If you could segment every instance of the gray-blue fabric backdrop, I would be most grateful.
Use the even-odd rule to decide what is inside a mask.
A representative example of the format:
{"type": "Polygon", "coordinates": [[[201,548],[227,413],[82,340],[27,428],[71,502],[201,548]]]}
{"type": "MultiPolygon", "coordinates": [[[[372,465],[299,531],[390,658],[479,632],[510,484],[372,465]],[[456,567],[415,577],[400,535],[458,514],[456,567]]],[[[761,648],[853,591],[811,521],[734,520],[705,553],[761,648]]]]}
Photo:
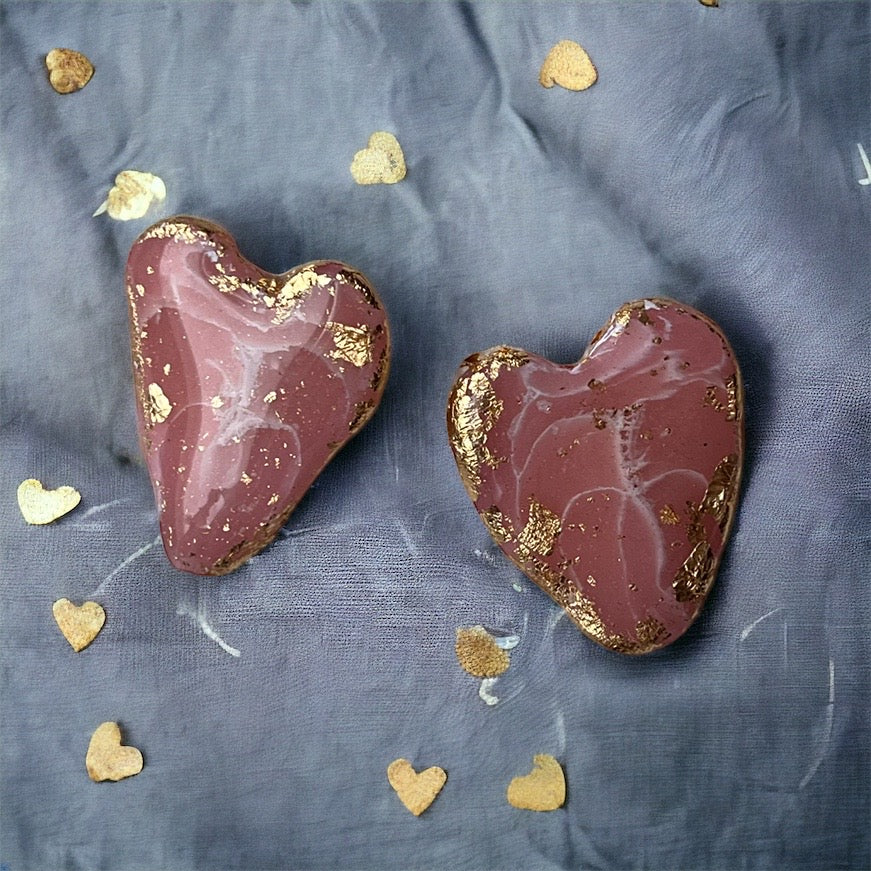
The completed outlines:
{"type": "Polygon", "coordinates": [[[2,3],[2,499],[2,869],[253,869],[869,868],[869,850],[869,254],[871,191],[859,146],[871,152],[869,4],[723,2],[718,10],[687,0],[669,3],[2,3]],[[747,391],[748,457],[741,510],[716,588],[700,620],[678,644],[648,658],[623,658],[595,646],[497,551],[463,491],[445,436],[444,402],[457,365],[470,352],[505,342],[569,363],[622,301],[665,292],[697,306],[721,323],[742,362],[747,391]],[[343,258],[371,277],[389,310],[396,347],[385,402],[369,426],[325,471],[272,547],[226,579],[199,579],[172,570],[159,545],[151,489],[137,448],[122,270],[131,241],[151,222],[172,213],[197,214],[226,225],[250,259],[275,272],[315,257],[343,258]],[[492,689],[500,703],[487,707],[453,653],[455,628],[478,623],[521,636],[509,670],[492,689]],[[565,809],[544,815],[507,805],[505,785],[545,751],[563,763],[570,791],[565,809]],[[114,719],[147,760],[141,775],[117,784],[92,784],[83,763],[93,728],[114,719]],[[169,197],[140,221],[90,217],[121,169],[152,171],[165,179],[169,197]],[[387,785],[385,767],[396,756],[447,769],[447,786],[422,818],[410,816],[387,785]],[[405,150],[409,176],[396,186],[356,186],[349,162],[374,130],[392,130],[405,150]],[[27,527],[15,503],[16,484],[30,476],[80,489],[83,504],[52,527],[27,527]],[[540,87],[537,72],[551,45],[565,38],[585,45],[601,75],[583,94],[540,87]],[[50,604],[61,596],[102,602],[108,623],[90,649],[75,655],[54,626],[50,604]],[[42,58],[52,47],[74,47],[92,58],[97,74],[82,92],[61,98],[48,85],[42,58]]]}

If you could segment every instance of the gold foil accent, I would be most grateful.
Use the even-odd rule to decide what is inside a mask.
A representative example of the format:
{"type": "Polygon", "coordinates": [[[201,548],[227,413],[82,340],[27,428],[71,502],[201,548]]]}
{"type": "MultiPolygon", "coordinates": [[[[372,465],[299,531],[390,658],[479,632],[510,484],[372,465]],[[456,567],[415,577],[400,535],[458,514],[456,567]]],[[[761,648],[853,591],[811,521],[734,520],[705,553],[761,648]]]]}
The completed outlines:
{"type": "Polygon", "coordinates": [[[587,387],[592,390],[603,391],[606,389],[606,384],[599,380],[594,378],[589,381],[587,387]]]}
{"type": "Polygon", "coordinates": [[[492,380],[497,377],[501,369],[508,370],[521,367],[529,362],[530,358],[527,352],[507,346],[498,346],[479,355],[479,366],[492,380]]]}
{"type": "Polygon", "coordinates": [[[613,322],[622,328],[624,328],[630,322],[632,309],[629,305],[624,305],[613,315],[613,322]]]}
{"type": "MultiPolygon", "coordinates": [[[[259,299],[262,294],[274,293],[277,286],[275,280],[265,277],[261,277],[255,282],[243,279],[234,274],[227,273],[222,263],[218,261],[214,265],[216,273],[208,276],[208,282],[222,293],[233,293],[239,291],[246,292],[255,299],[259,299]]],[[[272,298],[268,297],[269,301],[273,302],[272,298]]]]}
{"type": "Polygon", "coordinates": [[[505,543],[513,540],[513,529],[509,521],[495,505],[479,513],[491,536],[499,543],[505,543]]]}
{"type": "Polygon", "coordinates": [[[472,500],[477,500],[481,481],[479,467],[483,464],[493,467],[499,463],[486,444],[487,435],[503,412],[503,402],[497,398],[490,380],[481,371],[475,371],[458,380],[452,393],[448,411],[448,422],[449,436],[463,482],[472,500]]]}
{"type": "Polygon", "coordinates": [[[167,238],[188,244],[193,244],[199,242],[207,243],[211,247],[215,247],[215,244],[204,230],[192,226],[184,222],[165,221],[152,227],[141,236],[142,240],[167,238]]]}
{"type": "Polygon", "coordinates": [[[210,403],[211,407],[216,409],[222,407],[224,403],[223,399],[218,395],[211,398],[210,403]]]}
{"type": "Polygon", "coordinates": [[[308,296],[314,287],[328,285],[332,280],[329,275],[317,272],[311,267],[301,270],[290,277],[275,293],[275,315],[272,320],[272,324],[281,324],[288,318],[299,303],[308,296]]]}
{"type": "MultiPolygon", "coordinates": [[[[655,647],[667,638],[669,634],[664,624],[652,616],[648,616],[647,618],[636,623],[636,636],[638,645],[649,650],[655,647]]],[[[645,652],[640,650],[637,652],[645,652]]]]}
{"type": "Polygon", "coordinates": [[[517,538],[517,554],[522,559],[526,559],[531,553],[546,557],[552,552],[556,539],[562,531],[560,517],[550,510],[541,503],[531,498],[529,502],[529,513],[527,523],[517,538]]]}
{"type": "Polygon", "coordinates": [[[277,393],[273,390],[268,393],[263,397],[263,401],[268,404],[273,403],[277,398],[277,393]]]}
{"type": "Polygon", "coordinates": [[[521,568],[562,607],[585,634],[603,646],[616,652],[634,655],[643,654],[660,647],[669,636],[667,629],[653,617],[647,617],[636,624],[637,637],[633,640],[608,630],[591,599],[581,592],[572,580],[551,568],[541,560],[533,557],[521,568]]]}
{"type": "Polygon", "coordinates": [[[700,506],[701,513],[706,513],[715,519],[722,531],[725,527],[727,522],[732,501],[737,477],[737,455],[731,454],[720,461],[715,470],[706,491],[700,506]]]}
{"type": "Polygon", "coordinates": [[[529,362],[529,355],[521,350],[505,346],[499,346],[469,357],[465,363],[466,374],[458,379],[451,394],[448,409],[448,425],[449,437],[464,485],[473,501],[477,499],[481,482],[480,468],[483,463],[493,469],[504,460],[493,455],[486,443],[487,435],[502,413],[503,403],[496,395],[491,380],[496,378],[502,370],[518,368],[529,362]]]}
{"type": "Polygon", "coordinates": [[[703,404],[709,406],[715,410],[720,411],[724,410],[724,406],[717,396],[717,390],[715,386],[710,386],[706,388],[703,404]]]}
{"type": "Polygon", "coordinates": [[[331,333],[336,348],[330,352],[329,356],[337,360],[344,360],[359,368],[363,367],[372,361],[373,333],[365,326],[357,327],[328,321],[325,326],[331,333]]]}
{"type": "Polygon", "coordinates": [[[677,525],[681,520],[674,510],[671,505],[666,504],[661,509],[659,513],[659,520],[662,525],[667,526],[677,525]]]}
{"type": "Polygon", "coordinates": [[[355,410],[355,415],[349,425],[349,430],[353,432],[361,426],[368,418],[374,407],[374,401],[367,400],[356,403],[355,410]]]}
{"type": "Polygon", "coordinates": [[[682,602],[699,600],[704,598],[707,594],[713,581],[714,561],[710,546],[706,540],[697,544],[676,574],[672,583],[677,601],[682,602]]]}
{"type": "Polygon", "coordinates": [[[151,382],[148,386],[148,391],[149,401],[147,410],[150,420],[154,423],[160,423],[166,420],[173,407],[171,403],[166,396],[159,384],[151,382]]]}
{"type": "Polygon", "coordinates": [[[726,417],[727,420],[736,420],[739,418],[738,397],[737,375],[733,374],[726,380],[725,384],[727,396],[726,408],[727,412],[726,417]]]}
{"type": "Polygon", "coordinates": [[[243,484],[248,485],[253,481],[253,478],[245,472],[243,472],[240,478],[240,480],[243,484]]]}

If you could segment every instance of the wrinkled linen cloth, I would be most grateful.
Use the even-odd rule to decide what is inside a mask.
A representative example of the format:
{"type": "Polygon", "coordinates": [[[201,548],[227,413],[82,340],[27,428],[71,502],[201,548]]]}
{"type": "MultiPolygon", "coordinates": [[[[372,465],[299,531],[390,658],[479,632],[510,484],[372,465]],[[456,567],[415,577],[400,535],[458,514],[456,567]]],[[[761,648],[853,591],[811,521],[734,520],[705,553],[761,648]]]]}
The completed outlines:
{"type": "Polygon", "coordinates": [[[190,3],[4,2],[2,24],[2,491],[3,564],[0,867],[9,871],[68,869],[840,869],[869,867],[869,227],[871,191],[861,153],[871,151],[868,3],[681,3],[190,3]],[[507,343],[569,364],[622,302],[655,294],[680,298],[718,321],[735,348],[746,382],[747,457],[741,506],[717,584],[699,620],[679,642],[645,658],[623,657],[597,647],[497,550],[463,490],[445,435],[445,401],[458,365],[471,352],[507,343]],[[248,258],[274,273],[314,258],[340,258],[364,272],[378,289],[391,318],[395,355],[384,401],[370,424],[325,470],[272,546],[229,577],[202,579],[173,570],[159,545],[155,507],[136,436],[123,267],[132,240],[153,221],[184,212],[226,225],[248,258]],[[520,637],[507,672],[485,690],[457,665],[455,629],[477,624],[520,637]],[[566,772],[568,801],[560,811],[537,813],[508,806],[505,787],[541,753],[554,754],[566,772]],[[93,784],[83,765],[91,733],[110,720],[145,757],[143,773],[119,783],[93,784]],[[123,169],[152,172],[165,181],[168,197],[137,221],[91,216],[123,169]],[[409,815],[387,783],[386,765],[398,757],[448,771],[446,787],[420,819],[409,815]],[[81,490],[81,505],[52,526],[29,527],[18,512],[14,490],[25,477],[81,490]],[[348,167],[377,130],[396,135],[409,172],[397,185],[355,185],[348,167]],[[600,75],[585,92],[541,87],[537,73],[551,46],[567,38],[583,45],[600,75]],[[108,620],[93,645],[76,655],[55,627],[50,605],[60,597],[101,602],[108,620]],[[61,97],[50,88],[42,58],[55,46],[83,51],[97,70],[84,91],[61,97]]]}

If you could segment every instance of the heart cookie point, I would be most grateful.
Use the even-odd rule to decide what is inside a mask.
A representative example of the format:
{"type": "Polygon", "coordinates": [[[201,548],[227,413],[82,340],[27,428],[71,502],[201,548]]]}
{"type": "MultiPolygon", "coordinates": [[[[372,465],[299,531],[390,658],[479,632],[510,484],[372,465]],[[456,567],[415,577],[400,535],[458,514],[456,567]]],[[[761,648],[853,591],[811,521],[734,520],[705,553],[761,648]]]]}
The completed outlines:
{"type": "Polygon", "coordinates": [[[558,809],[564,804],[566,796],[566,786],[564,772],[558,761],[550,754],[539,754],[534,757],[534,768],[530,774],[513,778],[508,787],[506,795],[509,804],[516,808],[544,812],[558,809]]]}
{"type": "Polygon", "coordinates": [[[100,632],[105,622],[105,611],[98,603],[89,601],[77,606],[65,597],[54,602],[52,609],[54,618],[63,635],[74,650],[79,652],[87,647],[100,632]]]}
{"type": "Polygon", "coordinates": [[[17,498],[20,510],[25,520],[32,525],[45,525],[53,522],[73,510],[79,503],[81,499],[80,493],[72,487],[64,485],[53,490],[46,490],[38,479],[27,479],[20,484],[17,490],[17,498]]]}
{"type": "Polygon", "coordinates": [[[335,261],[314,261],[277,276],[262,271],[242,257],[228,231],[201,219],[179,216],[149,227],[132,246],[126,267],[138,423],[143,451],[155,491],[165,552],[177,568],[200,575],[227,574],[270,544],[319,473],[343,445],[365,425],[380,402],[388,374],[390,343],[386,314],[371,284],[355,269],[335,261]]]}
{"type": "Polygon", "coordinates": [[[118,781],[135,775],[141,772],[144,762],[141,752],[135,747],[121,745],[121,730],[117,723],[110,721],[101,724],[92,735],[86,756],[86,769],[90,778],[95,782],[108,781],[118,781]]]}
{"type": "Polygon", "coordinates": [[[649,653],[678,639],[695,620],[711,588],[728,537],[737,504],[743,449],[743,403],[740,374],[732,351],[719,328],[701,313],[669,299],[639,300],[621,307],[594,339],[580,363],[563,367],[521,350],[501,347],[467,357],[453,386],[448,407],[448,434],[463,482],[489,532],[510,559],[558,602],[587,636],[610,650],[628,654],[649,653]]]}
{"type": "Polygon", "coordinates": [[[388,781],[402,802],[409,811],[416,816],[422,814],[433,802],[446,782],[447,776],[446,772],[436,765],[417,773],[408,760],[400,758],[389,764],[387,771],[388,781]]]}

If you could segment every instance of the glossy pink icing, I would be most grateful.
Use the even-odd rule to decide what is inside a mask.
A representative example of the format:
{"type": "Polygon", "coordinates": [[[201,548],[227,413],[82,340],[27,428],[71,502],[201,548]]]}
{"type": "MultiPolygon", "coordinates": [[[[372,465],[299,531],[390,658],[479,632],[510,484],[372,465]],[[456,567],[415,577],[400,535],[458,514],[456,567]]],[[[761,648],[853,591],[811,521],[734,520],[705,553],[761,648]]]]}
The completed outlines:
{"type": "Polygon", "coordinates": [[[515,349],[496,348],[465,360],[451,394],[448,417],[452,446],[469,493],[501,547],[515,563],[563,605],[585,633],[608,648],[627,653],[646,653],[678,639],[696,618],[711,587],[728,533],[737,499],[743,447],[741,382],[736,360],[720,329],[700,312],[670,300],[645,300],[623,306],[594,340],[578,365],[562,366],[515,349]]]}
{"type": "Polygon", "coordinates": [[[173,218],[151,227],[132,245],[126,272],[140,436],[159,511],[161,532],[168,557],[177,568],[199,574],[225,574],[268,544],[331,457],[365,424],[379,402],[388,373],[389,341],[386,315],[375,292],[362,275],[340,262],[324,261],[304,265],[279,276],[263,272],[240,255],[231,236],[222,228],[196,218],[173,218]]]}

